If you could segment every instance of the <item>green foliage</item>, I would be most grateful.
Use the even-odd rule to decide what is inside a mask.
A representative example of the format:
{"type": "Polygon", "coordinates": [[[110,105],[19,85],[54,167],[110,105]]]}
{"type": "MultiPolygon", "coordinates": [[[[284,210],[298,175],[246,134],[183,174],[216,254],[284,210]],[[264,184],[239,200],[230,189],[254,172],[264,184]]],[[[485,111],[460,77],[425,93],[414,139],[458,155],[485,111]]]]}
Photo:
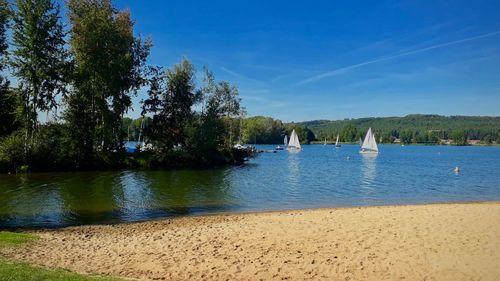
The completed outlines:
{"type": "MultiPolygon", "coordinates": [[[[436,144],[443,140],[451,139],[451,133],[455,129],[464,131],[466,140],[475,139],[479,139],[486,143],[491,143],[495,141],[500,144],[500,117],[446,116],[432,115],[410,115],[403,117],[366,118],[350,119],[335,121],[318,120],[316,121],[303,122],[303,124],[313,131],[317,139],[322,139],[326,138],[331,139],[345,127],[351,126],[357,129],[357,137],[352,141],[355,141],[364,135],[370,126],[378,138],[381,135],[384,142],[391,142],[398,138],[403,143],[431,143],[436,144]]],[[[349,141],[347,138],[342,141],[349,141]]]]}
{"type": "Polygon", "coordinates": [[[0,280],[11,281],[113,281],[124,280],[121,279],[110,277],[92,276],[76,274],[61,270],[51,270],[22,263],[8,261],[0,259],[0,280]]]}
{"type": "Polygon", "coordinates": [[[4,70],[5,59],[7,55],[8,44],[7,39],[7,29],[9,25],[10,15],[11,17],[11,11],[9,7],[8,2],[5,0],[0,0],[0,71],[4,70]]]}
{"type": "Polygon", "coordinates": [[[122,119],[122,126],[123,134],[127,136],[127,140],[133,141],[137,141],[141,140],[141,142],[144,138],[143,132],[147,131],[151,126],[153,120],[149,117],[142,117],[135,119],[134,119],[126,117],[122,119]]]}
{"type": "Polygon", "coordinates": [[[224,81],[215,82],[214,75],[205,68],[205,85],[200,91],[202,95],[203,106],[198,118],[192,123],[193,133],[191,139],[191,148],[195,155],[202,158],[204,163],[215,160],[218,162],[225,162],[224,158],[227,158],[229,152],[236,140],[236,136],[239,135],[241,121],[235,118],[240,112],[240,101],[237,88],[224,81]]]}
{"type": "Polygon", "coordinates": [[[307,144],[315,140],[315,137],[312,131],[304,125],[303,124],[295,123],[285,124],[285,130],[287,135],[290,136],[293,130],[295,130],[301,143],[303,143],[307,144]]]}
{"type": "MultiPolygon", "coordinates": [[[[244,143],[263,144],[279,144],[283,143],[284,136],[287,134],[286,128],[280,120],[276,120],[270,117],[257,116],[245,119],[243,125],[243,139],[242,137],[244,143]]],[[[288,134],[292,132],[290,131],[288,134]]],[[[299,138],[301,137],[299,134],[299,138]]]]}
{"type": "Polygon", "coordinates": [[[16,111],[19,105],[18,98],[14,91],[8,89],[3,87],[6,84],[2,84],[1,77],[0,78],[0,131],[0,139],[3,137],[8,135],[19,128],[20,125],[16,117],[16,111]]]}
{"type": "Polygon", "coordinates": [[[410,129],[405,129],[400,132],[399,137],[402,143],[408,144],[412,142],[413,136],[413,131],[410,129]]]}
{"type": "Polygon", "coordinates": [[[175,65],[172,70],[163,71],[161,68],[152,68],[151,86],[148,92],[148,98],[144,101],[143,110],[143,114],[152,114],[152,119],[151,130],[148,136],[149,138],[157,148],[168,152],[179,146],[186,146],[186,127],[194,115],[193,107],[199,99],[195,91],[194,75],[195,71],[194,67],[187,59],[183,58],[180,64],[175,65]]]}
{"type": "Polygon", "coordinates": [[[145,64],[151,45],[149,41],[144,42],[133,35],[133,22],[128,11],[120,12],[113,7],[111,1],[99,0],[68,0],[69,18],[72,26],[71,31],[71,48],[75,61],[74,90],[67,98],[67,109],[65,113],[65,119],[71,128],[72,147],[77,151],[78,162],[82,165],[90,165],[94,158],[97,151],[111,152],[122,150],[125,135],[122,128],[122,118],[131,105],[131,97],[145,82],[142,76],[144,72],[145,64]]]}
{"type": "Polygon", "coordinates": [[[16,129],[15,115],[14,113],[17,106],[16,102],[16,98],[9,88],[10,83],[6,78],[1,75],[1,73],[4,69],[8,53],[7,30],[11,13],[7,0],[0,0],[0,138],[1,138],[9,134],[16,129]]]}
{"type": "Polygon", "coordinates": [[[16,172],[27,172],[32,169],[39,170],[37,171],[55,169],[64,170],[72,167],[72,153],[67,144],[69,140],[67,135],[68,129],[62,124],[49,123],[40,127],[39,131],[34,136],[34,141],[29,147],[25,148],[24,144],[25,130],[17,131],[4,138],[0,143],[0,170],[16,172]]]}
{"type": "Polygon", "coordinates": [[[463,130],[455,129],[451,132],[451,137],[453,141],[456,145],[465,145],[466,143],[466,136],[464,131],[463,130]]]}
{"type": "Polygon", "coordinates": [[[340,141],[345,142],[353,142],[357,141],[358,136],[358,132],[356,128],[356,127],[351,124],[346,124],[341,130],[339,134],[339,137],[340,141]]]}
{"type": "Polygon", "coordinates": [[[0,171],[12,171],[17,172],[20,166],[26,164],[27,155],[26,155],[24,147],[24,139],[25,133],[21,131],[18,131],[11,134],[4,138],[0,142],[0,171]]]}
{"type": "MultiPolygon", "coordinates": [[[[164,70],[159,67],[150,68],[149,80],[145,78],[146,62],[151,46],[150,40],[144,41],[133,35],[134,24],[128,11],[117,11],[110,0],[70,0],[66,2],[71,29],[68,43],[60,18],[60,7],[55,0],[17,0],[13,17],[14,22],[12,36],[14,43],[13,56],[10,62],[14,75],[19,78],[19,88],[10,90],[8,81],[0,76],[0,170],[9,172],[80,169],[102,169],[129,167],[177,166],[192,163],[226,163],[234,160],[233,145],[240,137],[242,121],[236,117],[242,113],[237,88],[224,81],[216,82],[210,72],[206,71],[205,86],[196,89],[194,66],[185,58],[171,69],[164,70]],[[148,97],[143,103],[143,117],[136,120],[123,117],[130,108],[132,98],[142,86],[149,85],[148,97]],[[123,146],[125,138],[132,140],[145,140],[154,147],[148,151],[126,156],[123,146]],[[39,112],[54,112],[56,119],[59,107],[63,109],[63,122],[38,124],[39,112]]],[[[4,67],[4,59],[7,55],[6,31],[11,13],[7,0],[0,0],[0,72],[4,67]]]]}
{"type": "Polygon", "coordinates": [[[242,139],[244,143],[261,144],[282,144],[284,139],[285,135],[290,136],[293,130],[295,130],[301,143],[308,143],[315,140],[314,134],[305,125],[298,123],[283,124],[282,121],[274,119],[270,117],[257,116],[245,119],[243,123],[242,139]]]}
{"type": "Polygon", "coordinates": [[[57,106],[56,96],[65,92],[68,75],[67,53],[64,47],[65,43],[63,27],[60,21],[60,7],[51,0],[16,0],[16,10],[13,17],[13,41],[14,45],[13,56],[10,63],[14,71],[14,75],[19,79],[19,91],[22,108],[24,127],[27,131],[27,137],[31,139],[38,126],[38,111],[50,111],[57,106]]]}
{"type": "Polygon", "coordinates": [[[150,86],[148,92],[148,97],[143,104],[143,114],[152,114],[152,121],[145,130],[148,141],[152,143],[155,150],[155,160],[151,162],[154,164],[171,166],[176,163],[190,162],[197,163],[226,163],[233,158],[230,152],[239,130],[240,122],[234,117],[241,112],[237,88],[224,81],[216,82],[212,73],[205,69],[205,85],[198,90],[195,84],[194,67],[185,57],[180,64],[174,66],[172,70],[164,70],[158,67],[151,68],[150,86]],[[193,110],[198,103],[202,103],[200,113],[193,110]]]}

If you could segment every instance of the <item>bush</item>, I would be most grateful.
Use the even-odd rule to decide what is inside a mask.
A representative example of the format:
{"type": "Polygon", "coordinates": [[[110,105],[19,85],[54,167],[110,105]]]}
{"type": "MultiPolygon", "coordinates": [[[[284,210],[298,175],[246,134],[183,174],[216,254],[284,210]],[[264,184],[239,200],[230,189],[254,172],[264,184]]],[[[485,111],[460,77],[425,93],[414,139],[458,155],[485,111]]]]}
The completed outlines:
{"type": "Polygon", "coordinates": [[[26,164],[26,159],[27,151],[24,150],[25,144],[25,134],[21,131],[17,131],[0,140],[0,171],[5,172],[17,172],[20,167],[26,164]]]}

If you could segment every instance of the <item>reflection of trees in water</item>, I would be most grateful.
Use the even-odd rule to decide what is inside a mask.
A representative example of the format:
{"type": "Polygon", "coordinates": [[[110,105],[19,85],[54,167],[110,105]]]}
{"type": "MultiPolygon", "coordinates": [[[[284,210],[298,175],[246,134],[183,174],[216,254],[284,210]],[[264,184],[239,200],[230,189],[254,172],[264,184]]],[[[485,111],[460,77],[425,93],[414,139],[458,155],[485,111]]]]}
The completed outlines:
{"type": "Polygon", "coordinates": [[[149,184],[148,188],[151,195],[151,204],[154,208],[161,209],[165,209],[179,213],[189,213],[196,210],[215,209],[224,209],[228,205],[234,203],[231,194],[231,180],[229,176],[231,169],[213,169],[211,170],[184,170],[162,171],[150,171],[144,172],[144,176],[148,178],[149,184]]]}
{"type": "Polygon", "coordinates": [[[89,223],[109,221],[113,219],[116,212],[120,211],[121,205],[119,191],[120,193],[120,172],[82,172],[80,173],[72,173],[62,176],[57,183],[64,205],[65,210],[73,216],[76,223],[89,223]]]}
{"type": "Polygon", "coordinates": [[[376,164],[377,154],[361,154],[362,156],[362,187],[368,188],[369,189],[373,189],[373,185],[375,180],[376,174],[376,164]]]}
{"type": "MultiPolygon", "coordinates": [[[[114,195],[113,187],[116,186],[117,172],[100,173],[92,172],[81,173],[54,173],[13,176],[14,180],[9,182],[7,188],[12,189],[12,196],[4,196],[10,192],[0,193],[2,207],[0,210],[2,226],[4,221],[4,214],[8,214],[11,226],[27,227],[32,226],[56,226],[102,222],[110,221],[117,206],[114,195]]],[[[3,181],[0,187],[3,191],[6,185],[3,181]]]]}
{"type": "Polygon", "coordinates": [[[38,224],[58,224],[62,219],[61,209],[63,208],[58,190],[51,184],[50,178],[45,174],[21,174],[19,175],[0,176],[0,227],[32,226],[38,224]]]}
{"type": "Polygon", "coordinates": [[[184,214],[209,210],[215,211],[227,208],[235,203],[235,198],[231,194],[231,169],[214,169],[209,170],[147,171],[127,171],[38,174],[25,176],[14,176],[0,183],[0,226],[10,227],[17,226],[59,226],[75,224],[104,223],[143,219],[174,214],[184,214]]]}

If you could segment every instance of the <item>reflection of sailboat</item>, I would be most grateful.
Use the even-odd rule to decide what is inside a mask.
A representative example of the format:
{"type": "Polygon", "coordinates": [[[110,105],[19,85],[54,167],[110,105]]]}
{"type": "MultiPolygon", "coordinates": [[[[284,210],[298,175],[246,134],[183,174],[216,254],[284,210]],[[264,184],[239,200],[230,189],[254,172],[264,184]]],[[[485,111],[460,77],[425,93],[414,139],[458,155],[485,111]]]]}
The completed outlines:
{"type": "Polygon", "coordinates": [[[294,151],[299,151],[301,150],[301,146],[297,135],[295,131],[296,130],[293,130],[291,136],[290,135],[290,140],[288,144],[288,150],[293,152],[294,151]]]}
{"type": "Polygon", "coordinates": [[[339,135],[337,135],[335,146],[337,148],[341,147],[341,145],[339,143],[339,135]]]}
{"type": "Polygon", "coordinates": [[[373,135],[372,131],[370,127],[361,146],[361,150],[360,153],[368,153],[377,154],[378,152],[378,146],[377,146],[374,134],[373,135]]]}
{"type": "Polygon", "coordinates": [[[362,181],[361,186],[367,189],[372,189],[371,185],[372,186],[375,180],[376,172],[376,162],[377,154],[373,154],[367,153],[369,154],[362,154],[362,181]]]}

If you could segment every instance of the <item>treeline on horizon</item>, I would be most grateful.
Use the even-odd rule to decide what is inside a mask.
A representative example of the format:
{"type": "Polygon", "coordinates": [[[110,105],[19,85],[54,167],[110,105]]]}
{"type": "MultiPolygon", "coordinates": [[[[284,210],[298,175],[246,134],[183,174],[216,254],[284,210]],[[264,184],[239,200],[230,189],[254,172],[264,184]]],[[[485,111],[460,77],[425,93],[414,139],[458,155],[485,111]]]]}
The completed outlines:
{"type": "Polygon", "coordinates": [[[371,127],[377,137],[377,141],[384,143],[393,143],[396,141],[407,144],[415,143],[430,144],[439,144],[449,142],[456,145],[465,145],[468,140],[478,140],[484,144],[489,144],[500,143],[500,117],[464,116],[447,116],[433,115],[414,114],[401,117],[379,117],[352,119],[333,121],[322,120],[303,122],[301,123],[314,132],[316,139],[321,140],[325,139],[332,140],[339,134],[341,142],[358,142],[360,138],[363,138],[367,130],[371,127]]]}
{"type": "MultiPolygon", "coordinates": [[[[302,143],[310,143],[316,141],[322,141],[334,142],[338,134],[341,142],[353,143],[363,139],[367,131],[371,127],[375,134],[379,143],[391,143],[398,142],[408,144],[414,143],[429,144],[435,144],[448,143],[458,145],[466,145],[468,140],[478,140],[483,144],[491,144],[500,143],[500,117],[458,116],[422,115],[415,114],[402,117],[387,117],[348,119],[335,121],[321,120],[293,123],[285,123],[280,120],[262,116],[258,116],[246,118],[241,121],[241,137],[240,142],[250,144],[282,144],[285,135],[290,136],[291,131],[295,129],[302,143]]],[[[146,128],[150,122],[147,118],[144,123],[139,119],[133,120],[125,117],[123,128],[128,128],[128,134],[131,140],[137,140],[140,133],[141,124],[146,128]]]]}
{"type": "Polygon", "coordinates": [[[0,74],[10,71],[11,75],[17,78],[18,85],[13,89],[6,75],[0,75],[0,171],[7,172],[52,170],[99,169],[129,167],[164,167],[192,165],[220,164],[241,160],[244,155],[232,148],[239,135],[241,122],[239,118],[245,111],[240,105],[237,88],[224,81],[216,81],[213,74],[205,67],[203,85],[197,86],[195,82],[195,67],[184,57],[180,63],[170,68],[146,65],[153,41],[134,36],[134,24],[129,11],[118,11],[110,0],[69,0],[65,2],[69,24],[68,29],[62,24],[60,4],[52,0],[18,0],[11,6],[7,0],[0,0],[0,74]],[[125,114],[131,109],[132,99],[140,88],[147,91],[147,98],[142,102],[141,115],[148,116],[150,123],[142,133],[150,146],[148,151],[126,154],[124,146],[128,131],[123,126],[125,114]],[[47,116],[48,122],[40,122],[40,115],[47,116]]]}

